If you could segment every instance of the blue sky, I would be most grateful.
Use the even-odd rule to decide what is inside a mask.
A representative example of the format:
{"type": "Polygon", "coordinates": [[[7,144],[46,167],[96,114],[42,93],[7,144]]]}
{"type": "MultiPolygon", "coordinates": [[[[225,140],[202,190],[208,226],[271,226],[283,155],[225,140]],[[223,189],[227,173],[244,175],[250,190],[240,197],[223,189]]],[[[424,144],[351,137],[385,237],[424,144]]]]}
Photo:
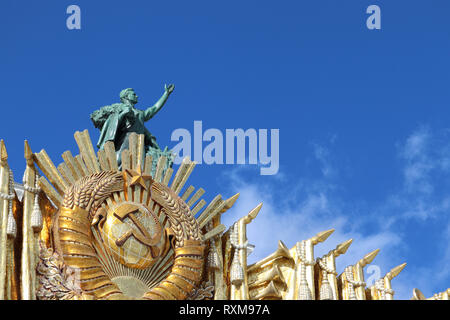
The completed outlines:
{"type": "Polygon", "coordinates": [[[198,165],[189,183],[207,189],[206,200],[219,193],[226,197],[240,191],[242,197],[224,218],[230,224],[261,202],[265,202],[259,216],[249,227],[250,241],[257,246],[250,259],[256,260],[275,250],[278,238],[290,246],[323,230],[337,228],[329,240],[317,247],[317,254],[323,254],[344,240],[355,238],[347,254],[338,260],[338,272],[378,247],[382,250],[373,263],[381,268],[382,275],[403,262],[409,265],[393,283],[397,298],[409,299],[415,286],[429,296],[450,286],[450,218],[450,121],[448,84],[450,79],[449,1],[226,1],[60,1],[30,2],[6,0],[0,3],[0,85],[2,96],[0,135],[5,141],[16,180],[20,182],[24,167],[23,140],[28,138],[34,152],[45,149],[57,164],[66,149],[78,154],[73,132],[88,129],[95,141],[99,134],[89,120],[89,114],[100,106],[117,102],[120,89],[134,87],[140,98],[139,108],[151,106],[163,92],[164,83],[175,83],[175,91],[164,108],[148,125],[160,145],[174,147],[169,135],[177,128],[192,130],[194,120],[202,120],[204,128],[280,129],[280,170],[276,176],[260,176],[257,166],[217,165],[198,165]],[[367,30],[365,9],[372,4],[381,6],[382,30],[367,30]],[[67,30],[66,9],[71,3],[81,7],[82,30],[67,30]]]}

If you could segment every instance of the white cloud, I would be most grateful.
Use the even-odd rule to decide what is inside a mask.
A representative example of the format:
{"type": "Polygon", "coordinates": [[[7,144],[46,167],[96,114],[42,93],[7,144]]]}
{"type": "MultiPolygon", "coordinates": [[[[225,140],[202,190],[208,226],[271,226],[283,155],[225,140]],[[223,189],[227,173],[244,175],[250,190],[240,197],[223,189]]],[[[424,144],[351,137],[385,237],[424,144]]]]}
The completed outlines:
{"type": "Polygon", "coordinates": [[[443,243],[446,244],[444,253],[442,257],[442,259],[439,264],[443,267],[437,270],[436,271],[436,278],[440,281],[444,281],[449,278],[450,274],[450,225],[450,221],[449,221],[445,230],[443,234],[443,243]]]}
{"type": "Polygon", "coordinates": [[[329,157],[329,150],[326,148],[316,143],[313,143],[314,153],[315,158],[318,160],[321,165],[321,169],[323,176],[327,178],[331,177],[337,173],[335,169],[331,164],[329,157]]]}

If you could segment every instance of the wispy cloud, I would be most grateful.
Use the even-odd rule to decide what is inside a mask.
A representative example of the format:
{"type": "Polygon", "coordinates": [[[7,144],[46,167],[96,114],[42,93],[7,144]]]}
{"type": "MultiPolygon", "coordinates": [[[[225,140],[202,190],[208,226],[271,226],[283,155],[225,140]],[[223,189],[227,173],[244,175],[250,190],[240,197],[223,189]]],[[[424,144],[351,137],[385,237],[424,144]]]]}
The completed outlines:
{"type": "Polygon", "coordinates": [[[428,127],[421,127],[409,136],[404,144],[400,144],[398,147],[400,158],[404,163],[403,172],[404,179],[402,188],[388,198],[386,203],[396,209],[400,214],[395,215],[396,219],[401,219],[418,218],[422,220],[439,217],[446,214],[450,208],[450,198],[444,193],[449,191],[443,183],[446,178],[450,178],[450,145],[447,132],[433,133],[428,127]]]}
{"type": "MultiPolygon", "coordinates": [[[[412,272],[406,272],[403,281],[409,281],[428,295],[444,290],[450,286],[450,228],[450,185],[446,182],[450,180],[450,143],[448,130],[440,131],[434,131],[423,125],[406,139],[405,143],[398,146],[400,158],[405,162],[403,172],[404,176],[403,187],[399,189],[397,193],[388,197],[382,207],[386,209],[385,214],[380,215],[380,219],[390,219],[389,229],[395,230],[398,225],[404,223],[419,223],[423,226],[433,225],[432,233],[421,235],[419,241],[427,243],[427,237],[434,239],[428,241],[428,246],[433,253],[432,258],[416,259],[416,264],[409,267],[412,272]]],[[[410,249],[417,257],[421,252],[414,252],[416,243],[409,243],[410,249]]],[[[415,230],[405,230],[405,234],[409,234],[411,238],[415,236],[415,230]]]]}
{"type": "Polygon", "coordinates": [[[314,155],[317,160],[320,164],[322,173],[325,178],[330,178],[337,174],[336,170],[332,165],[330,160],[330,156],[329,149],[323,146],[316,143],[313,143],[314,155]]]}
{"type": "Polygon", "coordinates": [[[433,187],[430,181],[430,171],[435,168],[435,164],[429,156],[430,133],[428,129],[424,128],[421,128],[408,137],[405,144],[399,148],[401,157],[405,162],[403,173],[404,175],[404,185],[407,192],[417,192],[425,194],[429,194],[433,192],[433,187]]]}
{"type": "Polygon", "coordinates": [[[440,262],[443,267],[439,270],[437,270],[437,278],[441,281],[445,281],[445,279],[449,279],[450,277],[450,225],[450,221],[449,221],[446,228],[444,233],[443,234],[443,242],[445,247],[443,256],[442,257],[442,261],[440,261],[440,262]]]}

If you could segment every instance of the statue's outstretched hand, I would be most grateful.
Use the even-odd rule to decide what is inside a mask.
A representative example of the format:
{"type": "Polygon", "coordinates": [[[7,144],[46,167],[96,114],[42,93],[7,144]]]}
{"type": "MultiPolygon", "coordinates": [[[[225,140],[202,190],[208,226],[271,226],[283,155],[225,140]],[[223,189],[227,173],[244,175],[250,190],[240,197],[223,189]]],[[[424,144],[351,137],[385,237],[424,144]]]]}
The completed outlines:
{"type": "Polygon", "coordinates": [[[168,84],[170,85],[165,84],[165,91],[169,94],[171,94],[172,93],[174,89],[174,85],[172,84],[168,84]]]}

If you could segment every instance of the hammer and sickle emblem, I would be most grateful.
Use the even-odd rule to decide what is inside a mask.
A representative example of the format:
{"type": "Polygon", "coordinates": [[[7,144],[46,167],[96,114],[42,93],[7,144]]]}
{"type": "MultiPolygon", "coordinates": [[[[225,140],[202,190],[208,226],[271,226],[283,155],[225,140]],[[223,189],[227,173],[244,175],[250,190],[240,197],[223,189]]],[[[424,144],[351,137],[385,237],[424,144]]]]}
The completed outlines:
{"type": "Polygon", "coordinates": [[[149,247],[151,254],[152,258],[156,258],[160,253],[158,248],[153,246],[159,243],[162,233],[162,229],[158,218],[152,217],[156,225],[156,231],[153,238],[148,231],[137,218],[135,214],[139,212],[144,215],[143,209],[144,211],[145,209],[137,205],[132,204],[128,203],[118,207],[114,211],[114,215],[122,222],[128,217],[138,229],[132,228],[126,232],[119,238],[115,242],[118,247],[123,246],[126,241],[131,237],[133,237],[142,244],[149,247]]]}

